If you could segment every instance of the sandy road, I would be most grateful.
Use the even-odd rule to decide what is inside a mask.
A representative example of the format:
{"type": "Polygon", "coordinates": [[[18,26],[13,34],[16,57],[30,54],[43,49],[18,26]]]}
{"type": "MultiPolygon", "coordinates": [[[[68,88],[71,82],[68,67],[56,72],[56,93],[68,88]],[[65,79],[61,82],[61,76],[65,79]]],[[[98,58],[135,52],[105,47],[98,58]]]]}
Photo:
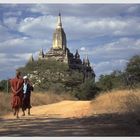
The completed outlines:
{"type": "Polygon", "coordinates": [[[90,101],[63,101],[58,103],[47,105],[33,107],[31,111],[32,115],[30,116],[27,115],[23,117],[22,117],[20,113],[20,119],[15,119],[12,114],[9,114],[4,116],[0,118],[0,136],[12,136],[10,137],[17,136],[51,136],[51,137],[55,136],[59,137],[60,136],[140,136],[140,125],[136,122],[132,122],[128,120],[127,121],[125,120],[126,116],[125,115],[113,114],[107,114],[93,115],[93,109],[91,106],[90,101]]]}
{"type": "MultiPolygon", "coordinates": [[[[32,107],[31,112],[32,115],[29,117],[32,118],[34,116],[38,117],[43,116],[48,116],[61,118],[65,118],[78,117],[78,118],[86,116],[90,116],[92,113],[92,109],[90,103],[90,101],[62,101],[62,102],[46,105],[32,107]]],[[[6,115],[2,118],[9,119],[7,118],[11,119],[14,118],[12,114],[7,114],[9,115],[6,115]]],[[[21,112],[20,115],[21,117],[21,112]]],[[[21,118],[23,118],[22,116],[21,118]]]]}

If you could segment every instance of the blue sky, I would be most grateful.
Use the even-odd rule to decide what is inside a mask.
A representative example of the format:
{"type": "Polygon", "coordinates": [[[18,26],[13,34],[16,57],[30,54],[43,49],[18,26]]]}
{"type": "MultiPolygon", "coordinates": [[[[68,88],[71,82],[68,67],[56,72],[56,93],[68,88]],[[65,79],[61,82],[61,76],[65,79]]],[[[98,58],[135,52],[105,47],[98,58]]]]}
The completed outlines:
{"type": "Polygon", "coordinates": [[[133,55],[140,54],[140,4],[10,4],[8,5],[4,4],[0,4],[0,71],[0,80],[10,78],[14,76],[16,68],[23,66],[26,64],[32,53],[35,58],[37,58],[40,48],[42,48],[45,52],[51,48],[52,44],[52,39],[53,33],[56,27],[58,13],[61,12],[62,18],[62,24],[67,37],[67,45],[71,52],[75,53],[75,50],[78,49],[81,55],[81,59],[83,59],[87,53],[91,63],[98,78],[100,74],[108,74],[115,70],[124,70],[127,62],[133,55]]]}

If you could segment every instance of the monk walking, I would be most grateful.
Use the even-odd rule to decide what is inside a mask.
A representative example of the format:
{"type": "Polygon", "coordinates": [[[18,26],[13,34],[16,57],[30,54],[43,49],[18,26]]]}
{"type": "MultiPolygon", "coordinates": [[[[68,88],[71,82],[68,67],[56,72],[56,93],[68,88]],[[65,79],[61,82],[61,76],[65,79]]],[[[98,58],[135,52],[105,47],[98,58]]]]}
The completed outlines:
{"type": "Polygon", "coordinates": [[[14,116],[16,116],[16,118],[19,118],[19,110],[22,105],[23,90],[23,81],[24,83],[22,76],[21,78],[21,73],[18,71],[16,71],[16,77],[10,80],[11,89],[12,91],[12,108],[14,111],[14,116]]]}
{"type": "Polygon", "coordinates": [[[23,88],[23,99],[22,106],[23,116],[25,116],[25,110],[28,109],[28,115],[30,115],[31,103],[30,104],[31,91],[33,91],[33,87],[27,76],[24,76],[23,79],[24,79],[23,88]]]}

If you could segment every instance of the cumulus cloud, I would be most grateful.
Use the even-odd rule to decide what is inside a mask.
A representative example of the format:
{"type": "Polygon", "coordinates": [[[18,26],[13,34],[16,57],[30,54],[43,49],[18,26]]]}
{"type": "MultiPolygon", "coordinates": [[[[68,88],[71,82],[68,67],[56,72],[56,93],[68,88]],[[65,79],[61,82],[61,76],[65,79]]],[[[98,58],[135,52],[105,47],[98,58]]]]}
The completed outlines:
{"type": "Polygon", "coordinates": [[[26,37],[21,37],[23,38],[16,38],[12,39],[2,42],[0,42],[0,51],[4,53],[8,52],[7,53],[9,54],[14,53],[27,53],[27,52],[31,53],[36,51],[40,49],[41,48],[50,48],[51,44],[51,41],[47,40],[43,39],[45,40],[39,39],[34,39],[26,37]]]}
{"type": "Polygon", "coordinates": [[[42,39],[47,38],[52,39],[52,32],[55,28],[56,24],[56,17],[50,16],[41,16],[36,18],[30,17],[28,17],[22,20],[19,25],[18,30],[26,35],[28,35],[34,38],[44,38],[42,39]]]}
{"type": "Polygon", "coordinates": [[[101,59],[101,58],[105,60],[105,59],[109,60],[110,59],[125,59],[123,58],[127,59],[133,56],[133,55],[140,54],[140,40],[138,39],[126,38],[122,38],[118,40],[117,41],[105,44],[103,46],[99,46],[93,49],[88,53],[90,54],[97,58],[101,59]]]}
{"type": "Polygon", "coordinates": [[[4,18],[4,22],[3,20],[5,26],[6,26],[11,29],[12,29],[16,28],[17,22],[17,17],[10,17],[8,18],[4,18]]]}
{"type": "Polygon", "coordinates": [[[50,37],[56,25],[57,15],[59,11],[57,11],[58,7],[60,7],[60,9],[65,6],[68,11],[69,9],[72,13],[72,8],[77,8],[78,10],[68,16],[68,14],[66,11],[62,12],[62,18],[63,26],[68,35],[69,39],[69,40],[73,39],[82,39],[86,37],[84,36],[93,37],[106,35],[113,36],[118,36],[139,35],[140,33],[140,27],[139,23],[140,21],[139,17],[120,16],[120,14],[124,12],[125,14],[122,15],[124,15],[129,11],[130,13],[130,9],[137,9],[137,10],[131,11],[131,13],[137,13],[138,10],[138,6],[136,5],[106,5],[58,5],[42,5],[38,4],[40,5],[32,5],[30,11],[35,12],[40,12],[46,13],[42,16],[35,17],[27,17],[23,19],[20,23],[19,27],[19,31],[31,36],[36,37],[50,37]],[[100,16],[92,16],[91,18],[89,10],[84,10],[86,9],[90,9],[92,14],[98,15],[100,16]],[[83,16],[82,9],[87,13],[87,16],[83,16]],[[118,16],[109,16],[110,14],[108,13],[114,13],[113,12],[118,16]],[[102,16],[105,12],[107,16],[102,16]],[[110,12],[110,8],[113,9],[112,12],[110,12]],[[79,13],[79,16],[77,17],[76,13],[79,13]],[[77,30],[70,30],[74,28],[77,30]],[[132,25],[136,25],[132,28],[132,25]]]}
{"type": "Polygon", "coordinates": [[[85,47],[81,47],[80,49],[81,51],[85,51],[87,49],[85,47]]]}
{"type": "Polygon", "coordinates": [[[63,22],[65,26],[66,31],[69,33],[69,38],[72,39],[94,38],[98,36],[127,36],[136,35],[140,35],[140,24],[139,26],[140,19],[138,18],[125,19],[125,20],[122,18],[102,18],[98,19],[90,18],[82,18],[70,17],[66,17],[68,18],[63,18],[63,22]],[[77,30],[72,30],[70,29],[75,29],[77,30]],[[136,25],[132,27],[132,25],[136,25]]]}
{"type": "Polygon", "coordinates": [[[140,54],[140,38],[139,40],[140,32],[140,5],[136,4],[123,4],[119,5],[113,4],[62,4],[56,4],[18,5],[1,5],[0,22],[0,63],[2,67],[0,71],[0,77],[4,77],[12,75],[14,71],[17,67],[22,66],[27,62],[29,57],[33,53],[34,57],[37,58],[39,49],[42,48],[46,52],[52,45],[52,39],[53,33],[55,29],[57,21],[57,16],[60,10],[62,14],[62,24],[65,32],[67,36],[68,46],[74,53],[77,48],[81,54],[81,58],[85,57],[85,53],[87,53],[91,62],[95,70],[96,75],[98,76],[101,74],[109,73],[113,70],[118,69],[124,69],[125,65],[129,58],[136,54],[140,54]],[[12,72],[9,75],[8,71],[12,72]]]}
{"type": "Polygon", "coordinates": [[[118,60],[114,59],[116,60],[104,61],[102,61],[96,64],[94,64],[94,68],[96,75],[96,79],[98,79],[101,74],[108,74],[114,71],[115,70],[124,70],[125,68],[125,66],[128,61],[129,60],[123,59],[116,59],[118,60]]]}
{"type": "Polygon", "coordinates": [[[85,16],[92,17],[111,17],[123,15],[126,16],[124,15],[128,16],[128,12],[130,14],[137,14],[135,15],[139,16],[140,10],[139,6],[136,4],[130,5],[132,4],[107,4],[109,5],[105,4],[58,4],[39,4],[32,6],[30,8],[30,12],[41,13],[45,15],[47,14],[56,15],[59,11],[63,14],[68,16],[75,15],[77,17],[87,17],[85,16]]]}
{"type": "Polygon", "coordinates": [[[0,41],[6,40],[6,36],[8,39],[10,35],[7,28],[2,25],[0,25],[0,41]]]}
{"type": "MultiPolygon", "coordinates": [[[[89,50],[87,52],[87,53],[89,57],[93,64],[94,69],[97,77],[95,78],[97,78],[102,74],[108,74],[115,70],[124,70],[126,66],[126,64],[132,56],[140,54],[140,41],[139,39],[125,38],[121,38],[118,40],[113,42],[107,43],[101,46],[97,46],[93,48],[90,47],[85,49],[89,50]]],[[[81,50],[81,52],[84,57],[84,52],[83,54],[81,50]]]]}
{"type": "MultiPolygon", "coordinates": [[[[20,11],[7,11],[9,12],[5,12],[4,15],[5,18],[10,17],[15,17],[23,15],[22,14],[22,12],[20,11]]],[[[11,5],[10,4],[10,6],[11,6],[11,5]]]]}

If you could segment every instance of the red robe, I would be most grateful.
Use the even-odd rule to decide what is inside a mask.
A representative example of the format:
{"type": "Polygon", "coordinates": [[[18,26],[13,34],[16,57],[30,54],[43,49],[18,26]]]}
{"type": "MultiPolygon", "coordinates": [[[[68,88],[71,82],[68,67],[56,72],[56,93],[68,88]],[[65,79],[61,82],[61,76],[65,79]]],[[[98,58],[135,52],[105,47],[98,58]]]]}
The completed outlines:
{"type": "Polygon", "coordinates": [[[12,103],[12,108],[20,108],[22,105],[23,89],[23,82],[24,82],[22,78],[16,78],[18,77],[11,79],[10,82],[12,93],[12,101],[11,105],[12,103]]]}

